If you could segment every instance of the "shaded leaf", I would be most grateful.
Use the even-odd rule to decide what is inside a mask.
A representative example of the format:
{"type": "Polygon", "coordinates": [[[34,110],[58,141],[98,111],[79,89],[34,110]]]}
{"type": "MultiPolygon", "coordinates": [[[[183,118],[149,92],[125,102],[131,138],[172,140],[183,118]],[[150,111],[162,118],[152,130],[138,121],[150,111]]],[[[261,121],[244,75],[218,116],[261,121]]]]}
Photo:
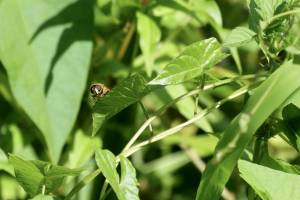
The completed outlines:
{"type": "Polygon", "coordinates": [[[227,36],[224,41],[223,46],[228,47],[238,47],[248,43],[249,42],[251,42],[256,34],[256,33],[247,28],[243,27],[238,27],[234,29],[227,35],[227,36]]]}
{"type": "Polygon", "coordinates": [[[259,165],[251,163],[246,161],[240,160],[238,163],[238,167],[241,174],[240,175],[255,191],[263,200],[270,200],[295,199],[300,199],[300,192],[299,188],[300,182],[300,175],[291,174],[272,169],[259,165]]]}
{"type": "Polygon", "coordinates": [[[28,115],[41,131],[48,147],[50,157],[55,163],[59,159],[60,153],[65,142],[72,128],[78,113],[82,96],[85,89],[92,47],[91,33],[93,24],[92,7],[91,1],[77,1],[69,0],[63,1],[55,0],[49,1],[29,0],[25,1],[19,0],[13,0],[9,1],[2,1],[0,9],[0,16],[1,20],[0,29],[5,31],[0,32],[1,43],[0,45],[1,59],[7,71],[10,85],[14,96],[18,102],[28,115]]]}
{"type": "Polygon", "coordinates": [[[16,178],[19,183],[23,188],[30,196],[34,196],[42,191],[42,186],[44,182],[44,177],[42,173],[40,171],[34,164],[29,161],[26,161],[17,157],[18,156],[10,155],[9,158],[9,163],[13,165],[15,173],[16,178]]]}
{"type": "Polygon", "coordinates": [[[29,161],[24,160],[14,155],[10,155],[9,161],[13,166],[15,171],[15,175],[17,180],[24,189],[30,196],[34,196],[41,192],[43,187],[45,188],[45,192],[48,193],[52,192],[58,188],[61,184],[65,176],[75,176],[80,174],[82,170],[78,169],[69,169],[61,166],[51,165],[50,163],[37,160],[29,161]]]}
{"type": "Polygon", "coordinates": [[[283,108],[282,114],[283,118],[283,122],[286,128],[286,131],[283,133],[287,136],[288,140],[299,153],[300,149],[300,123],[299,125],[300,117],[300,109],[296,106],[293,104],[288,104],[287,106],[283,108]]]}
{"type": "Polygon", "coordinates": [[[105,121],[113,116],[130,105],[138,101],[154,88],[150,86],[147,86],[144,78],[139,74],[135,74],[121,82],[119,85],[114,88],[107,94],[103,97],[98,100],[95,105],[93,109],[93,131],[92,135],[95,135],[105,121]]]}
{"type": "Polygon", "coordinates": [[[251,140],[256,131],[268,117],[272,113],[295,91],[300,87],[300,81],[298,77],[300,76],[300,66],[287,63],[274,72],[268,79],[257,88],[249,99],[244,109],[232,122],[226,129],[215,150],[214,158],[210,161],[203,174],[197,194],[197,199],[203,199],[218,200],[236,164],[244,149],[251,140]]]}
{"type": "Polygon", "coordinates": [[[155,22],[148,16],[140,12],[137,12],[137,30],[139,34],[139,43],[145,60],[146,70],[148,75],[150,76],[152,71],[152,67],[154,60],[154,59],[153,55],[155,51],[159,41],[161,37],[161,33],[159,28],[155,22]]]}
{"type": "Polygon", "coordinates": [[[221,46],[215,38],[210,38],[190,45],[177,57],[167,65],[159,75],[148,84],[155,85],[162,85],[177,84],[188,81],[201,75],[204,71],[213,66],[225,58],[227,55],[222,52],[221,46]]]}

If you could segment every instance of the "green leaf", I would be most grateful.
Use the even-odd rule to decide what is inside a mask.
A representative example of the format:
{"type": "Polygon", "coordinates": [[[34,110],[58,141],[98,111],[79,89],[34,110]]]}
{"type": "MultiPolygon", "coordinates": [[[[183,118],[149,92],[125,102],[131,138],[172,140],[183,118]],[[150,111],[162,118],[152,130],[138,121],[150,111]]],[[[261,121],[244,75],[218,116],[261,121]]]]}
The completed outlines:
{"type": "Polygon", "coordinates": [[[69,176],[76,176],[80,174],[82,170],[78,169],[70,169],[60,166],[53,165],[47,162],[37,160],[29,161],[24,160],[14,155],[10,155],[9,161],[13,166],[15,171],[15,175],[17,180],[24,189],[30,196],[34,196],[42,192],[42,189],[44,186],[46,194],[55,191],[62,183],[64,177],[69,176]]]}
{"type": "Polygon", "coordinates": [[[224,41],[224,42],[223,46],[228,47],[238,47],[248,43],[252,41],[253,40],[256,33],[247,28],[243,27],[238,27],[234,29],[227,35],[227,36],[224,41]]]}
{"type": "Polygon", "coordinates": [[[268,153],[263,153],[261,160],[260,159],[259,164],[263,165],[264,166],[269,167],[273,169],[288,173],[295,174],[296,174],[300,175],[300,167],[296,165],[292,165],[287,162],[281,160],[275,159],[274,159],[267,154],[268,153]]]}
{"type": "Polygon", "coordinates": [[[139,101],[139,100],[154,88],[150,86],[147,86],[144,78],[140,74],[136,74],[131,76],[123,81],[117,86],[111,90],[108,94],[98,100],[95,105],[93,109],[93,131],[92,135],[95,135],[101,127],[105,121],[113,116],[130,105],[135,103],[139,101]]]}
{"type": "Polygon", "coordinates": [[[287,137],[289,141],[298,152],[300,151],[300,127],[299,123],[300,117],[300,109],[296,106],[293,104],[289,104],[283,109],[282,113],[284,126],[287,127],[286,131],[284,133],[287,137]]]}
{"type": "Polygon", "coordinates": [[[238,167],[241,174],[240,175],[255,191],[263,200],[276,200],[289,199],[293,200],[300,199],[300,192],[299,188],[300,182],[300,176],[298,175],[286,173],[276,170],[271,169],[266,167],[251,163],[246,161],[240,160],[238,163],[238,167]]]}
{"type": "Polygon", "coordinates": [[[1,60],[7,71],[11,88],[15,98],[31,119],[41,131],[48,147],[50,157],[55,163],[59,159],[60,153],[77,117],[82,97],[85,90],[92,48],[92,43],[91,36],[93,23],[92,8],[92,2],[68,0],[63,1],[55,0],[48,1],[30,0],[25,1],[19,0],[10,0],[1,2],[0,13],[1,22],[0,27],[1,30],[0,35],[1,40],[0,47],[1,60]],[[13,26],[11,19],[13,19],[13,26]]]}
{"type": "Polygon", "coordinates": [[[15,172],[16,179],[23,188],[30,196],[34,196],[37,194],[42,192],[42,187],[44,179],[43,175],[40,171],[34,164],[29,161],[26,161],[13,155],[9,155],[9,163],[13,165],[15,172]]]}
{"type": "Polygon", "coordinates": [[[95,157],[98,168],[101,170],[104,176],[111,186],[116,194],[119,200],[124,200],[125,198],[125,196],[119,184],[119,176],[117,170],[116,171],[117,164],[115,156],[110,151],[101,149],[97,151],[96,152],[95,157]]]}
{"type": "Polygon", "coordinates": [[[154,63],[154,54],[161,37],[161,33],[159,28],[155,22],[148,16],[138,11],[136,15],[137,19],[137,30],[139,34],[139,41],[140,47],[142,51],[146,66],[146,70],[149,77],[150,75],[151,77],[152,67],[154,63]]]}
{"type": "Polygon", "coordinates": [[[116,169],[117,165],[116,157],[110,151],[101,149],[97,151],[96,152],[95,158],[98,167],[102,172],[104,176],[111,186],[116,194],[119,200],[132,200],[139,199],[138,194],[137,182],[136,177],[136,173],[134,168],[128,159],[125,158],[121,156],[120,160],[121,164],[121,180],[119,179],[119,175],[116,169]]]}
{"type": "Polygon", "coordinates": [[[40,194],[31,199],[32,200],[54,200],[54,198],[52,197],[53,196],[40,194]]]}
{"type": "Polygon", "coordinates": [[[120,186],[125,196],[125,199],[128,200],[139,200],[138,192],[139,192],[137,185],[138,185],[138,182],[136,178],[136,173],[135,169],[132,165],[130,161],[126,158],[122,156],[120,157],[121,169],[121,177],[120,186]]]}
{"type": "Polygon", "coordinates": [[[204,71],[213,66],[224,59],[227,55],[222,52],[221,47],[218,41],[214,38],[210,38],[190,45],[177,57],[167,65],[164,69],[156,78],[152,80],[149,84],[154,85],[161,85],[178,84],[192,79],[201,75],[204,71]]]}
{"type": "Polygon", "coordinates": [[[214,158],[210,161],[203,174],[197,194],[197,199],[203,199],[218,200],[236,164],[238,159],[247,145],[251,140],[255,132],[272,113],[295,91],[300,87],[300,66],[287,63],[274,72],[269,78],[256,89],[255,89],[253,94],[249,99],[243,110],[232,122],[227,128],[223,136],[220,140],[215,151],[214,158]]]}

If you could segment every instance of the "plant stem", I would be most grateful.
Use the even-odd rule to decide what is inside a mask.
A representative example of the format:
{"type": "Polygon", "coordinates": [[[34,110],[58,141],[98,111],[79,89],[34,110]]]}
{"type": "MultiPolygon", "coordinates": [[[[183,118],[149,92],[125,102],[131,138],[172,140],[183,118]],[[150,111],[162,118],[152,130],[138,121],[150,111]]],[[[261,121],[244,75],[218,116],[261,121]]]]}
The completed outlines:
{"type": "MultiPolygon", "coordinates": [[[[218,87],[224,85],[231,83],[237,80],[240,80],[251,79],[259,77],[260,76],[253,74],[255,75],[248,75],[240,76],[223,80],[220,81],[216,83],[209,84],[204,86],[203,89],[199,88],[195,88],[197,89],[191,91],[176,98],[167,104],[163,106],[157,111],[155,115],[154,115],[144,122],[144,123],[139,129],[133,136],[127,144],[122,151],[123,152],[127,151],[134,143],[140,136],[150,123],[162,114],[165,110],[179,101],[183,99],[194,95],[200,93],[198,92],[202,90],[204,91],[218,87]]],[[[261,75],[264,76],[266,75],[261,75]]]]}
{"type": "Polygon", "coordinates": [[[189,120],[183,123],[171,128],[156,135],[152,137],[151,138],[131,147],[126,150],[123,150],[121,154],[122,154],[126,157],[130,156],[131,155],[142,148],[143,147],[147,145],[161,140],[167,137],[176,133],[184,128],[189,125],[204,117],[205,116],[213,110],[218,108],[222,105],[228,101],[240,96],[244,94],[249,91],[249,86],[244,86],[226,98],[216,103],[212,106],[208,108],[207,108],[189,120]]]}
{"type": "MultiPolygon", "coordinates": [[[[139,103],[145,116],[147,120],[149,119],[149,115],[146,109],[141,101],[139,101],[139,103]]],[[[153,135],[153,129],[151,124],[150,122],[149,127],[148,125],[151,135],[152,137],[153,135]]]]}
{"type": "Polygon", "coordinates": [[[274,16],[269,20],[269,24],[270,24],[274,21],[282,17],[289,16],[287,15],[292,15],[300,13],[300,10],[298,9],[296,10],[292,10],[284,12],[274,16]]]}
{"type": "Polygon", "coordinates": [[[82,181],[81,181],[69,192],[65,198],[65,200],[68,200],[79,191],[86,185],[101,173],[101,171],[102,170],[98,169],[96,170],[84,177],[82,181]]]}
{"type": "Polygon", "coordinates": [[[106,197],[105,193],[106,195],[106,190],[108,186],[108,181],[107,183],[106,179],[102,187],[100,194],[99,200],[104,200],[105,195],[106,197]]]}
{"type": "Polygon", "coordinates": [[[128,22],[129,26],[128,31],[124,39],[119,52],[117,56],[117,60],[119,61],[122,60],[125,54],[131,40],[135,30],[135,24],[130,22],[128,22]]]}
{"type": "MultiPolygon", "coordinates": [[[[200,119],[206,115],[213,110],[219,107],[228,101],[244,94],[249,90],[249,86],[244,86],[225,99],[223,99],[212,106],[204,110],[189,120],[179,125],[162,132],[161,133],[151,137],[150,139],[142,142],[132,147],[133,144],[153,120],[155,119],[169,107],[186,97],[192,96],[198,93],[202,89],[198,88],[178,97],[166,105],[160,108],[157,112],[157,114],[151,117],[147,120],[144,123],[140,128],[134,135],[117,158],[116,160],[118,164],[120,160],[120,155],[125,155],[123,156],[128,157],[146,145],[163,139],[179,131],[185,127],[191,124],[200,119]]],[[[65,198],[65,200],[68,200],[86,185],[101,173],[101,171],[99,168],[85,177],[69,192],[65,198]]],[[[207,90],[233,82],[237,80],[251,79],[259,77],[265,77],[266,75],[259,76],[257,75],[244,75],[246,76],[241,76],[233,78],[226,79],[215,83],[204,86],[203,90],[207,90]]],[[[107,191],[103,197],[104,199],[108,193],[107,191]]]]}

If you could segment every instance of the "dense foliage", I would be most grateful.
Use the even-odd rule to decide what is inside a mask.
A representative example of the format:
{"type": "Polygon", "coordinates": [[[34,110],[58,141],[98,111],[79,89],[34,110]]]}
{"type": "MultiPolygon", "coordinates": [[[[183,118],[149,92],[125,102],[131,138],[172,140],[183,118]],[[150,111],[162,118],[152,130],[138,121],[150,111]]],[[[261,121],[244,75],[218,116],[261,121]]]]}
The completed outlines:
{"type": "Polygon", "coordinates": [[[266,200],[300,200],[300,194],[300,46],[300,0],[159,0],[0,0],[0,200],[17,199],[52,200],[67,199],[172,200],[192,199],[201,200],[235,199],[266,200]]]}

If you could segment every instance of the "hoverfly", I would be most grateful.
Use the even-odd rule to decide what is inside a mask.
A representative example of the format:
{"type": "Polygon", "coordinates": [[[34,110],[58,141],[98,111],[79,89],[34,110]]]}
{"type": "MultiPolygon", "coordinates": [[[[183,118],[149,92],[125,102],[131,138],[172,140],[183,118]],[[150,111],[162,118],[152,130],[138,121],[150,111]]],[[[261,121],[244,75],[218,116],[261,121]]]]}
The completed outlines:
{"type": "Polygon", "coordinates": [[[103,84],[99,83],[94,83],[96,84],[92,84],[90,87],[90,91],[93,97],[102,97],[106,95],[110,90],[110,89],[103,84]]]}
{"type": "Polygon", "coordinates": [[[93,107],[97,101],[98,100],[106,95],[110,90],[110,89],[103,84],[99,83],[94,83],[90,86],[89,90],[88,101],[88,105],[89,103],[90,107],[93,107]]]}

